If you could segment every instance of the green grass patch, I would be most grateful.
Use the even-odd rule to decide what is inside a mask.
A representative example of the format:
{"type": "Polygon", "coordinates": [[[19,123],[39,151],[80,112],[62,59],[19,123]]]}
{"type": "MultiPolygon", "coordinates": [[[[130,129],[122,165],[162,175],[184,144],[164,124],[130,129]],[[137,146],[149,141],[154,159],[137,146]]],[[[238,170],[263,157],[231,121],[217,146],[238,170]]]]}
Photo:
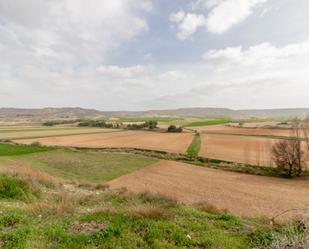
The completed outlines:
{"type": "Polygon", "coordinates": [[[207,126],[216,125],[229,123],[230,121],[230,119],[224,118],[220,119],[217,119],[202,121],[193,122],[186,125],[185,127],[190,127],[207,126]]]}
{"type": "Polygon", "coordinates": [[[106,190],[105,192],[97,197],[97,204],[109,205],[111,209],[103,209],[88,213],[74,214],[70,216],[59,218],[51,216],[43,219],[38,215],[33,215],[25,211],[11,209],[0,213],[0,240],[3,249],[14,248],[21,248],[25,249],[36,248],[86,248],[90,249],[101,248],[125,248],[129,249],[142,248],[150,249],[155,248],[199,248],[216,249],[220,248],[231,249],[265,248],[271,244],[277,236],[285,236],[285,231],[281,226],[273,227],[265,220],[244,219],[227,214],[209,213],[197,208],[180,205],[175,203],[172,205],[164,199],[147,197],[142,195],[132,196],[124,195],[106,190]],[[158,209],[173,215],[164,217],[152,213],[158,209]],[[147,215],[136,215],[142,211],[147,215]]]}
{"type": "Polygon", "coordinates": [[[200,134],[198,133],[196,133],[190,145],[187,150],[186,154],[193,157],[197,157],[199,154],[199,153],[201,146],[201,141],[200,134]]]}
{"type": "Polygon", "coordinates": [[[43,152],[53,150],[53,148],[49,147],[45,147],[26,145],[22,145],[4,144],[0,144],[0,156],[14,156],[28,154],[40,152],[43,152]]]}
{"type": "Polygon", "coordinates": [[[0,176],[0,198],[6,199],[10,199],[25,200],[29,196],[30,190],[29,185],[26,181],[15,178],[4,176],[0,176]]]}
{"type": "Polygon", "coordinates": [[[67,149],[58,149],[50,152],[34,154],[18,158],[22,161],[30,161],[35,166],[53,175],[68,179],[73,179],[85,181],[96,182],[94,183],[108,181],[142,168],[157,161],[157,159],[141,156],[129,154],[115,153],[109,153],[85,151],[74,151],[67,149]]]}

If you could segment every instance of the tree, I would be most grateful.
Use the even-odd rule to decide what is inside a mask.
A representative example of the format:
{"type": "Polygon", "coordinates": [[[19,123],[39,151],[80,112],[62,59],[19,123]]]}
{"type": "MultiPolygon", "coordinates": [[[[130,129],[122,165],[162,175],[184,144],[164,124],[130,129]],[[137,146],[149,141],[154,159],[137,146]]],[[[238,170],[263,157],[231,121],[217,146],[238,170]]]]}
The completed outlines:
{"type": "Polygon", "coordinates": [[[282,140],[277,142],[272,148],[271,152],[273,161],[274,161],[278,168],[286,172],[290,176],[300,176],[306,163],[306,154],[303,148],[302,144],[303,138],[302,133],[303,129],[302,126],[302,122],[298,119],[294,119],[292,126],[292,136],[287,139],[282,140]]]}
{"type": "Polygon", "coordinates": [[[170,125],[167,130],[167,132],[182,132],[183,131],[182,127],[178,127],[178,128],[174,125],[170,125]]]}
{"type": "Polygon", "coordinates": [[[149,120],[151,121],[146,121],[145,123],[146,127],[150,128],[148,129],[153,129],[157,128],[158,122],[154,120],[149,120]]]}

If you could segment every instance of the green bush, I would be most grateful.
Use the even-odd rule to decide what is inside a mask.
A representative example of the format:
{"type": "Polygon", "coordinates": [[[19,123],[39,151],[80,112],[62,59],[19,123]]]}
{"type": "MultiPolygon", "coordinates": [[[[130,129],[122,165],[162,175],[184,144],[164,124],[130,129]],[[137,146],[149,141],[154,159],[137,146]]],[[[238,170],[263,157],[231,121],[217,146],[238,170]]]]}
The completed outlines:
{"type": "Polygon", "coordinates": [[[150,120],[148,121],[147,121],[141,124],[129,124],[127,125],[127,129],[134,130],[142,129],[147,128],[151,130],[157,128],[158,122],[154,120],[150,120]]]}
{"type": "Polygon", "coordinates": [[[29,195],[29,184],[25,181],[18,179],[17,179],[10,177],[4,176],[0,176],[0,198],[9,199],[15,199],[22,200],[26,199],[29,195]]]}
{"type": "Polygon", "coordinates": [[[106,123],[106,121],[104,120],[85,120],[83,121],[78,123],[78,126],[83,127],[91,127],[108,128],[118,128],[121,126],[118,124],[115,125],[111,123],[106,123]]]}
{"type": "Polygon", "coordinates": [[[73,124],[78,122],[82,120],[78,120],[78,119],[76,120],[53,120],[47,121],[43,123],[43,126],[52,126],[64,124],[73,124]]]}

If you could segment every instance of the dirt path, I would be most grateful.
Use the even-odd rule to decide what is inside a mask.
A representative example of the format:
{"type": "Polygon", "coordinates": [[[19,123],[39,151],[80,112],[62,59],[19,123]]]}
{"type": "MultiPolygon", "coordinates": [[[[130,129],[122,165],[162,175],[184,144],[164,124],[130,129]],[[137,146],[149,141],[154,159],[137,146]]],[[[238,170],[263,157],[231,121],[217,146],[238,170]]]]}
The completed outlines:
{"type": "Polygon", "coordinates": [[[160,161],[160,162],[125,176],[120,177],[108,183],[111,188],[126,188],[133,193],[139,193],[147,191],[167,196],[187,204],[191,204],[205,202],[215,206],[221,209],[225,209],[234,214],[242,216],[255,217],[263,216],[272,217],[277,214],[286,210],[294,208],[304,207],[309,205],[309,181],[301,180],[292,180],[249,175],[199,167],[172,161],[160,161]]]}

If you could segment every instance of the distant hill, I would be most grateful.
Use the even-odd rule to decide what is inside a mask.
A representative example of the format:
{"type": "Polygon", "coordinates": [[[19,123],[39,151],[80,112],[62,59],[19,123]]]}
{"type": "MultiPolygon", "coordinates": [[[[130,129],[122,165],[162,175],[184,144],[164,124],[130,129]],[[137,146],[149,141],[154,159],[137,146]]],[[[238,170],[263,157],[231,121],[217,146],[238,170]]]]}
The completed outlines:
{"type": "Polygon", "coordinates": [[[238,119],[254,117],[259,118],[279,118],[302,117],[306,116],[309,112],[309,108],[281,109],[272,109],[250,110],[234,110],[226,108],[185,108],[161,110],[137,111],[101,111],[93,109],[87,109],[75,107],[76,108],[51,108],[33,109],[11,108],[0,108],[0,121],[22,121],[26,122],[31,121],[41,121],[55,119],[83,119],[88,118],[111,117],[147,117],[164,116],[187,117],[192,117],[196,116],[203,117],[228,117],[238,119]]]}
{"type": "Polygon", "coordinates": [[[98,117],[102,116],[101,112],[96,110],[79,108],[51,108],[33,109],[11,108],[0,108],[0,120],[5,121],[37,121],[55,119],[68,119],[91,118],[98,117]]]}
{"type": "Polygon", "coordinates": [[[292,108],[290,109],[267,109],[247,110],[240,110],[238,111],[247,116],[253,117],[268,118],[280,118],[285,117],[283,118],[298,117],[306,117],[309,113],[309,108],[292,108]]]}

